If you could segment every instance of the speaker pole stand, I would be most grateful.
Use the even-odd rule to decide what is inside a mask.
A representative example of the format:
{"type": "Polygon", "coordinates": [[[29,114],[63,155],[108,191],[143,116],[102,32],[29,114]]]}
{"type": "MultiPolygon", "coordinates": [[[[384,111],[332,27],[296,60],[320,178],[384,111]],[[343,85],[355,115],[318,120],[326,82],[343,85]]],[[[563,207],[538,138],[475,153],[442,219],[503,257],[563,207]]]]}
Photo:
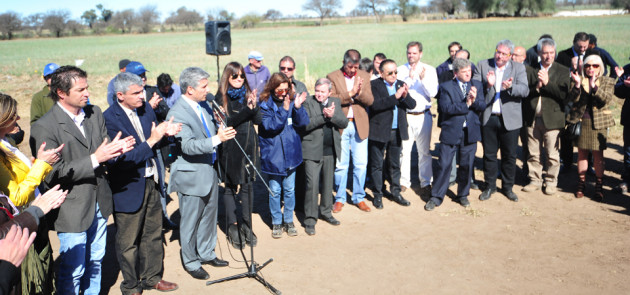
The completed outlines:
{"type": "Polygon", "coordinates": [[[219,55],[216,55],[216,59],[217,73],[217,82],[218,86],[216,87],[220,87],[220,72],[219,59],[219,55]]]}

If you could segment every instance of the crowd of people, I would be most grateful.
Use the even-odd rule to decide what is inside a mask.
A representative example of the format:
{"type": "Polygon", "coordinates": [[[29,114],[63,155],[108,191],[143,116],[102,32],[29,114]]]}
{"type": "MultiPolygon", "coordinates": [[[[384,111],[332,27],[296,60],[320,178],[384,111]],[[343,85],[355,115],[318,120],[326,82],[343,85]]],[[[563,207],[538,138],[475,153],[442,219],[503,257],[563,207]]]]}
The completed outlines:
{"type": "MultiPolygon", "coordinates": [[[[449,57],[437,67],[422,63],[423,44],[414,40],[406,45],[407,62],[402,65],[378,52],[370,61],[353,48],[345,51],[340,68],[315,81],[314,94],[309,94],[306,85],[295,78],[296,64],[291,56],[282,57],[274,74],[263,64],[264,56],[256,51],[249,52],[247,65],[232,61],[225,66],[214,96],[209,85],[210,74],[198,67],[185,68],[177,85],[166,72],[157,76],[157,86],[147,86],[147,71],[141,61],[120,60],[120,73],[109,82],[106,111],[89,102],[87,73],[78,67],[47,64],[42,74],[46,84],[31,102],[31,135],[28,141],[33,157],[28,157],[17,148],[24,134],[18,125],[17,101],[7,94],[0,94],[0,294],[10,290],[25,294],[99,294],[101,287],[101,267],[107,243],[107,219],[112,213],[116,228],[115,249],[123,278],[120,288],[123,294],[140,294],[145,290],[174,291],[179,285],[162,279],[164,251],[161,230],[179,228],[182,266],[192,277],[204,280],[210,278],[203,265],[222,267],[230,264],[216,256],[218,200],[225,206],[227,240],[235,249],[258,245],[251,221],[253,186],[259,170],[267,177],[272,238],[299,235],[293,218],[297,198],[302,198],[305,234],[315,235],[318,219],[339,226],[338,215],[348,201],[366,213],[372,210],[366,199],[366,187],[372,192],[372,208],[384,209],[383,197],[405,207],[412,203],[401,195],[419,178],[419,193],[428,200],[423,208],[429,212],[442,205],[450,185],[457,185],[455,201],[468,208],[470,189],[481,189],[479,200],[485,201],[498,191],[497,178],[501,176],[501,193],[514,203],[520,199],[514,190],[518,139],[522,141],[523,168],[530,182],[520,190],[527,192],[540,190],[549,195],[556,194],[560,170],[570,171],[577,145],[577,199],[584,196],[590,154],[596,180],[593,198],[603,200],[602,177],[608,128],[615,124],[609,105],[614,98],[630,98],[630,63],[621,69],[604,49],[597,47],[595,35],[578,32],[571,47],[559,52],[551,35],[544,35],[528,50],[507,40],[498,41],[493,57],[472,64],[469,52],[458,41],[448,44],[449,57]],[[431,134],[435,116],[440,129],[437,171],[432,169],[431,134]],[[165,212],[169,193],[177,192],[181,218],[178,225],[165,212]],[[484,182],[476,183],[473,171],[478,142],[482,142],[484,182]],[[58,270],[53,270],[48,228],[56,230],[59,241],[58,270]],[[411,175],[411,153],[415,143],[418,159],[418,175],[411,175]],[[348,176],[352,177],[351,196],[347,196],[348,176]],[[434,98],[437,102],[437,115],[432,112],[434,98]]],[[[630,131],[624,130],[624,174],[618,190],[625,193],[630,179],[630,131]]],[[[621,125],[630,124],[630,102],[622,108],[621,125]]]]}

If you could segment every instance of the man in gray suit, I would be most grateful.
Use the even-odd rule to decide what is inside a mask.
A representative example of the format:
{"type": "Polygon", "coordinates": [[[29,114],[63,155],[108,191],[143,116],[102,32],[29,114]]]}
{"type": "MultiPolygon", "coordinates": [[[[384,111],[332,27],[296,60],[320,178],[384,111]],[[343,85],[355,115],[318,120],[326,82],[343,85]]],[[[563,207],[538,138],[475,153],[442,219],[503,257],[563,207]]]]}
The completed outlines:
{"type": "Polygon", "coordinates": [[[521,100],[529,94],[525,65],[511,61],[510,57],[514,50],[514,44],[509,40],[501,40],[496,47],[494,58],[482,60],[478,63],[473,79],[481,81],[484,87],[483,91],[485,98],[486,108],[482,116],[482,144],[484,151],[484,176],[487,186],[478,199],[487,200],[496,190],[496,183],[498,168],[497,151],[501,148],[501,165],[502,187],[503,193],[511,200],[517,202],[518,198],[512,190],[514,184],[516,167],[516,151],[519,133],[522,126],[522,119],[521,100]]]}
{"type": "Polygon", "coordinates": [[[347,127],[348,121],[342,110],[340,98],[330,97],[332,82],[326,78],[319,78],[315,84],[315,95],[307,98],[303,105],[309,116],[310,122],[303,130],[299,130],[302,137],[302,147],[306,184],[306,190],[304,199],[305,225],[305,230],[308,235],[315,235],[315,226],[319,213],[322,219],[333,225],[340,225],[339,221],[332,216],[332,195],[335,159],[340,155],[340,146],[341,138],[339,130],[347,127]],[[318,196],[321,186],[321,201],[318,209],[318,196]]]}
{"type": "Polygon", "coordinates": [[[209,264],[216,267],[227,266],[228,262],[217,258],[214,250],[217,239],[218,178],[214,165],[216,157],[216,146],[234,137],[236,133],[232,127],[216,129],[213,121],[212,110],[205,98],[209,91],[208,80],[209,74],[200,68],[192,67],[185,69],[180,76],[180,84],[182,95],[170,110],[167,117],[174,117],[174,123],[182,123],[182,130],[176,135],[181,151],[171,168],[170,184],[167,193],[178,192],[181,217],[180,226],[180,239],[182,260],[185,270],[195,278],[204,280],[209,278],[209,274],[202,268],[200,264],[209,264]]]}
{"type": "Polygon", "coordinates": [[[68,190],[68,196],[59,209],[49,214],[59,237],[59,269],[57,273],[57,292],[61,294],[99,294],[101,281],[101,262],[105,253],[106,243],[107,218],[112,213],[112,193],[108,184],[104,163],[132,149],[135,141],[131,136],[120,140],[120,131],[110,143],[102,112],[99,107],[87,104],[89,95],[86,71],[73,66],[62,66],[54,72],[51,79],[51,96],[55,103],[50,111],[32,125],[30,142],[32,150],[45,142],[48,149],[66,144],[60,153],[60,160],[53,165],[53,169],[47,176],[44,182],[45,187],[50,188],[60,183],[62,190],[68,190]]]}

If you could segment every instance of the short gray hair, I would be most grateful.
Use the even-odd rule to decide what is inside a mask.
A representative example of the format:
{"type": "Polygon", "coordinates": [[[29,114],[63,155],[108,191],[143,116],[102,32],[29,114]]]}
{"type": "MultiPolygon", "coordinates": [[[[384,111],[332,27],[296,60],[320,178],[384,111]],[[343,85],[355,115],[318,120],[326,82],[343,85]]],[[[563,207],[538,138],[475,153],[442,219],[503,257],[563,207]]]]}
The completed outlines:
{"type": "Polygon", "coordinates": [[[210,76],[207,72],[202,69],[198,67],[189,67],[184,69],[180,75],[179,81],[182,94],[186,94],[187,88],[189,87],[196,88],[201,80],[210,78],[210,76]]]}
{"type": "Polygon", "coordinates": [[[462,69],[467,67],[471,67],[471,63],[472,64],[468,59],[459,58],[455,58],[452,63],[453,71],[458,72],[462,69]]]}
{"type": "Polygon", "coordinates": [[[316,82],[314,87],[316,88],[321,85],[327,85],[329,92],[332,88],[332,83],[329,79],[325,78],[319,78],[316,82]]]}
{"type": "Polygon", "coordinates": [[[510,50],[510,54],[512,54],[514,50],[514,46],[513,42],[507,39],[497,42],[496,48],[497,50],[499,46],[505,46],[509,48],[510,50]]]}
{"type": "Polygon", "coordinates": [[[543,46],[552,46],[554,49],[555,51],[556,47],[556,44],[554,40],[550,38],[541,38],[537,43],[537,52],[541,52],[543,46]]]}
{"type": "Polygon", "coordinates": [[[123,72],[118,74],[115,78],[114,84],[114,88],[115,92],[119,92],[126,93],[131,85],[135,85],[142,86],[143,82],[141,77],[135,74],[128,72],[123,72]]]}

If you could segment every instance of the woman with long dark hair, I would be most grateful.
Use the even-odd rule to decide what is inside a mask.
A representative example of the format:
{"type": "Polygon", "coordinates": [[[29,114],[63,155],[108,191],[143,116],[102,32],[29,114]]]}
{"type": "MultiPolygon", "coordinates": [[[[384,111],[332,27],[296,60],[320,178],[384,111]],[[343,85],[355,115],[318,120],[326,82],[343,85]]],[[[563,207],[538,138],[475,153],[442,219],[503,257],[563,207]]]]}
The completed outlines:
{"type": "Polygon", "coordinates": [[[293,213],[295,205],[295,170],[302,162],[301,140],[294,128],[308,126],[309,118],[305,109],[301,107],[306,98],[306,92],[297,97],[292,89],[290,79],[282,73],[273,73],[260,96],[260,105],[262,116],[262,123],[259,127],[259,131],[262,171],[269,175],[269,185],[273,193],[269,198],[269,204],[272,217],[272,238],[278,238],[282,236],[283,231],[287,231],[289,236],[297,236],[297,231],[293,222],[293,213]],[[284,210],[282,210],[281,193],[284,197],[284,210]]]}
{"type": "MultiPolygon", "coordinates": [[[[253,182],[255,178],[255,173],[234,140],[223,142],[220,148],[219,161],[221,169],[224,173],[225,192],[223,196],[223,201],[226,209],[227,223],[227,234],[229,242],[236,248],[241,249],[247,244],[255,246],[258,240],[253,232],[250,240],[250,233],[252,229],[250,215],[250,201],[249,194],[253,192],[253,182]],[[239,231],[237,225],[237,217],[241,220],[241,226],[239,231]],[[236,205],[238,200],[241,204],[240,211],[236,205]]],[[[254,126],[261,123],[261,117],[256,99],[256,91],[250,91],[242,65],[236,62],[230,62],[225,66],[215,99],[223,107],[227,116],[225,120],[228,127],[233,127],[237,132],[235,138],[240,144],[246,154],[255,166],[259,168],[260,158],[258,152],[258,138],[254,126]]]]}

